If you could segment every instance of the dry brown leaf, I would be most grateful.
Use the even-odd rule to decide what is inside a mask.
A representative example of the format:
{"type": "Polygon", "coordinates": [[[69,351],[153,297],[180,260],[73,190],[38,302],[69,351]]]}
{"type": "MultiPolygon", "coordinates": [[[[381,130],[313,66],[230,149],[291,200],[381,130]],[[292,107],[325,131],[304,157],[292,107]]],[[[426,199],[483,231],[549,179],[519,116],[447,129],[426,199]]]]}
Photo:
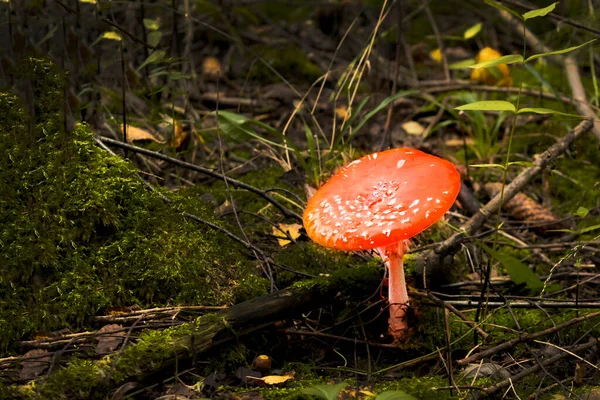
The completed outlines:
{"type": "Polygon", "coordinates": [[[425,132],[425,127],[418,122],[416,121],[410,121],[403,123],[401,126],[404,131],[406,131],[407,134],[412,135],[421,135],[425,132]]]}
{"type": "Polygon", "coordinates": [[[278,226],[272,226],[273,235],[277,237],[278,242],[281,247],[283,247],[291,243],[291,242],[288,238],[283,232],[287,232],[292,239],[297,239],[300,235],[300,230],[302,226],[298,224],[278,224],[278,226]]]}
{"type": "Polygon", "coordinates": [[[105,334],[97,337],[98,345],[97,343],[96,351],[98,355],[102,355],[109,354],[119,347],[124,340],[126,332],[120,331],[123,327],[118,324],[111,324],[103,327],[97,332],[105,334]]]}
{"type": "Polygon", "coordinates": [[[466,139],[460,138],[452,138],[444,141],[445,145],[449,147],[461,147],[465,145],[474,145],[474,140],[471,138],[464,138],[466,139]]]}
{"type": "MultiPolygon", "coordinates": [[[[138,140],[148,140],[163,144],[165,141],[159,134],[155,135],[143,129],[136,127],[127,124],[127,143],[131,143],[138,140]]],[[[121,132],[124,133],[123,125],[121,125],[121,132]]]]}
{"type": "Polygon", "coordinates": [[[173,126],[173,135],[169,143],[169,146],[176,149],[179,148],[184,141],[188,137],[188,133],[184,131],[183,127],[179,120],[175,119],[175,120],[169,118],[170,122],[173,126]]]}
{"type": "Polygon", "coordinates": [[[36,378],[41,374],[48,368],[51,361],[51,356],[47,355],[49,351],[42,349],[35,349],[28,352],[23,356],[27,357],[31,357],[31,359],[22,361],[21,363],[22,369],[19,375],[20,379],[26,380],[30,380],[36,378]]]}

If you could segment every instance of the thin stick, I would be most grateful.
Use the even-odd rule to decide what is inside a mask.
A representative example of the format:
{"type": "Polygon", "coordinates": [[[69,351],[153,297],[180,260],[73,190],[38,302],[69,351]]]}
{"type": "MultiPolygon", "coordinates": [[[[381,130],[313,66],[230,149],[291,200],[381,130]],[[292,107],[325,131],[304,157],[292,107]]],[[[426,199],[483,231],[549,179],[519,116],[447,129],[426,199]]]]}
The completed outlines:
{"type": "Polygon", "coordinates": [[[288,209],[272,197],[267,194],[262,190],[248,184],[220,174],[212,170],[170,157],[163,154],[118,141],[105,137],[97,137],[98,140],[109,145],[132,151],[141,154],[168,162],[172,164],[198,172],[220,180],[226,181],[235,188],[242,188],[258,195],[270,203],[277,208],[287,217],[293,218],[302,222],[302,217],[296,213],[288,209]]]}
{"type": "Polygon", "coordinates": [[[510,340],[501,344],[474,354],[468,357],[461,359],[456,362],[458,365],[463,366],[481,359],[509,349],[521,343],[534,340],[538,338],[558,331],[562,329],[600,316],[600,312],[596,312],[594,313],[588,314],[565,322],[550,328],[530,334],[524,335],[510,340]]]}
{"type": "Polygon", "coordinates": [[[571,145],[576,140],[592,128],[593,124],[591,120],[584,120],[568,133],[560,140],[541,154],[535,155],[533,166],[525,169],[509,184],[505,188],[503,195],[499,194],[494,197],[461,227],[459,232],[454,234],[431,249],[414,255],[417,262],[417,272],[423,273],[427,272],[432,273],[437,273],[435,269],[441,265],[441,259],[454,253],[466,237],[472,235],[483,226],[486,220],[496,212],[501,203],[503,204],[507,202],[520,192],[531,179],[550,165],[557,157],[565,152],[571,145]],[[426,271],[428,267],[435,270],[426,271]]]}

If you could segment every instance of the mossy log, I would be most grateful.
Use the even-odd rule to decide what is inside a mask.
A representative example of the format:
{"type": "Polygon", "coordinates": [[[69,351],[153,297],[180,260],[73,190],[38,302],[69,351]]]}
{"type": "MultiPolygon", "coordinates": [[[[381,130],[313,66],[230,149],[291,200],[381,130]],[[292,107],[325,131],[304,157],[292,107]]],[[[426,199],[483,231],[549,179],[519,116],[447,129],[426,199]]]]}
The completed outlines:
{"type": "Polygon", "coordinates": [[[334,274],[300,282],[291,287],[235,305],[221,312],[201,316],[193,322],[159,331],[146,331],[136,341],[97,361],[77,359],[70,360],[64,367],[58,367],[60,354],[55,355],[54,370],[26,385],[10,388],[13,396],[24,398],[63,399],[86,399],[105,398],[111,391],[129,381],[145,381],[156,372],[168,373],[170,368],[176,369],[179,364],[226,343],[264,328],[280,320],[292,318],[304,312],[332,303],[336,297],[347,298],[363,298],[374,293],[381,282],[382,270],[379,265],[369,264],[362,267],[339,271],[334,274]]]}

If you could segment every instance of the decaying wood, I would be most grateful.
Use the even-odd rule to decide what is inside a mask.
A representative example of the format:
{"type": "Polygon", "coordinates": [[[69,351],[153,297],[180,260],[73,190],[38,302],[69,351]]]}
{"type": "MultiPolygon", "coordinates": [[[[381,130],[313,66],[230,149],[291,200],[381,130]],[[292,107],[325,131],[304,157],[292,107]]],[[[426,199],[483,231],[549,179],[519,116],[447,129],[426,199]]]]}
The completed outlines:
{"type": "Polygon", "coordinates": [[[489,218],[497,212],[499,207],[507,202],[523,189],[532,179],[546,168],[570,147],[572,143],[592,128],[593,124],[592,120],[584,120],[552,146],[542,153],[534,156],[533,166],[525,169],[509,184],[505,187],[504,192],[495,196],[460,228],[460,232],[455,233],[449,238],[441,242],[434,247],[414,255],[414,259],[416,263],[416,270],[418,274],[429,276],[435,276],[442,273],[443,266],[450,262],[454,253],[459,249],[461,244],[467,237],[477,232],[489,218]]]}
{"type": "MultiPolygon", "coordinates": [[[[178,337],[173,343],[171,356],[165,358],[163,363],[158,366],[156,359],[140,357],[134,372],[118,370],[118,363],[114,363],[114,358],[126,351],[121,347],[111,360],[112,366],[108,376],[123,375],[130,378],[141,379],[145,376],[173,365],[193,356],[197,358],[204,352],[223,344],[271,325],[275,322],[300,316],[304,312],[332,303],[340,293],[350,293],[354,296],[364,297],[373,294],[380,283],[382,270],[366,266],[341,271],[328,277],[311,281],[304,281],[304,286],[293,287],[262,296],[215,312],[216,318],[200,318],[199,323],[195,323],[191,334],[178,337]]],[[[31,355],[27,357],[13,357],[0,361],[5,364],[3,368],[18,364],[24,366],[23,362],[35,363],[38,368],[47,368],[49,358],[53,360],[51,365],[56,365],[67,347],[80,342],[70,337],[70,341],[57,352],[31,355]]],[[[102,336],[102,332],[89,332],[82,334],[76,334],[78,339],[90,340],[102,336]]],[[[97,378],[99,386],[111,386],[117,383],[107,378],[105,374],[99,374],[97,378]]],[[[131,333],[132,327],[113,330],[103,335],[113,335],[128,328],[127,338],[131,333]]],[[[45,379],[52,379],[52,366],[45,379]]],[[[106,365],[106,361],[102,358],[98,363],[106,365]]],[[[144,316],[143,311],[139,317],[144,316]]]]}

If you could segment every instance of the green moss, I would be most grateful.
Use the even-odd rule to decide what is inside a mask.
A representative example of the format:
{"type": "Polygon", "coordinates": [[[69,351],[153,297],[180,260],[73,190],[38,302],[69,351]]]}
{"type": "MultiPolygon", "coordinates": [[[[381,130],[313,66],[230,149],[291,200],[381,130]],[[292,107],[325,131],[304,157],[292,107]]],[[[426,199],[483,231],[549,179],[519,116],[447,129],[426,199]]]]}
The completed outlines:
{"type": "Polygon", "coordinates": [[[428,375],[428,376],[404,378],[390,382],[380,383],[375,386],[375,389],[377,393],[390,390],[401,390],[416,397],[421,400],[433,400],[459,398],[450,394],[450,391],[444,390],[435,390],[432,388],[439,387],[448,386],[448,380],[440,376],[436,376],[428,375]]]}
{"type": "Polygon", "coordinates": [[[144,187],[130,163],[107,153],[93,144],[91,130],[81,123],[71,132],[64,132],[60,113],[62,109],[62,76],[50,62],[31,58],[21,66],[22,78],[30,81],[34,96],[32,117],[25,113],[17,96],[9,92],[0,92],[0,147],[6,156],[0,158],[0,214],[4,223],[0,235],[0,301],[7,306],[0,308],[0,349],[7,349],[13,342],[34,331],[64,328],[79,329],[92,316],[108,306],[139,304],[143,306],[179,303],[213,305],[229,304],[234,300],[233,289],[252,272],[237,244],[217,232],[181,218],[181,210],[190,210],[203,219],[220,224],[198,200],[171,195],[175,204],[165,204],[158,196],[144,187]]]}
{"type": "MultiPolygon", "coordinates": [[[[64,400],[102,398],[108,393],[99,392],[99,368],[93,361],[89,360],[74,359],[69,362],[67,367],[58,371],[49,380],[43,381],[40,391],[40,399],[64,400]]],[[[39,390],[34,387],[34,390],[39,390]]]]}
{"type": "Polygon", "coordinates": [[[247,277],[243,278],[238,281],[238,286],[234,290],[234,299],[235,303],[239,303],[245,301],[267,294],[270,286],[270,284],[268,280],[264,278],[253,275],[248,275],[247,277]]]}

